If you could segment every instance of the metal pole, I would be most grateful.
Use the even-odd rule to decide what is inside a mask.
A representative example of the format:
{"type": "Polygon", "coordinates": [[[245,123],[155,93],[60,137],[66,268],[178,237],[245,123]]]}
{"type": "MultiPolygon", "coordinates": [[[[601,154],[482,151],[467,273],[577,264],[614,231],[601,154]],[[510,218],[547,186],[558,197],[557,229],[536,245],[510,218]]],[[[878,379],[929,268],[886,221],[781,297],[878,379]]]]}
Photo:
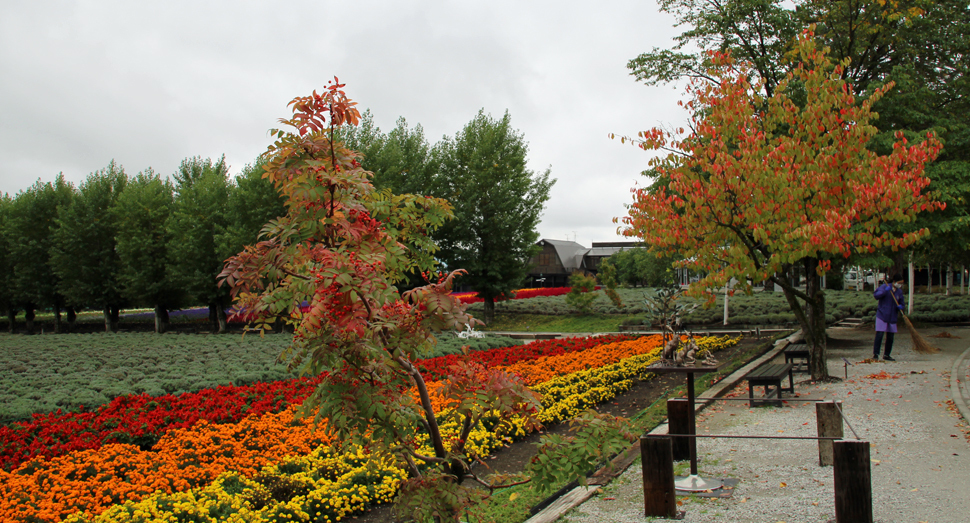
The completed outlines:
{"type": "Polygon", "coordinates": [[[908,289],[908,304],[907,315],[912,315],[914,299],[915,273],[915,268],[914,264],[912,260],[912,254],[910,254],[910,259],[908,267],[908,278],[909,282],[908,289]]]}
{"type": "Polygon", "coordinates": [[[729,285],[727,284],[725,285],[724,300],[723,323],[724,326],[728,325],[729,321],[729,285]]]}
{"type": "Polygon", "coordinates": [[[835,407],[839,412],[843,420],[853,433],[857,440],[862,440],[858,435],[845,416],[841,408],[841,402],[835,402],[835,407]]]}
{"type": "MultiPolygon", "coordinates": [[[[692,372],[687,372],[687,386],[690,417],[689,432],[692,436],[696,434],[696,421],[694,404],[695,400],[694,385],[694,377],[692,372]]],[[[696,444],[690,445],[690,465],[691,475],[694,476],[698,475],[697,458],[696,444]]]]}

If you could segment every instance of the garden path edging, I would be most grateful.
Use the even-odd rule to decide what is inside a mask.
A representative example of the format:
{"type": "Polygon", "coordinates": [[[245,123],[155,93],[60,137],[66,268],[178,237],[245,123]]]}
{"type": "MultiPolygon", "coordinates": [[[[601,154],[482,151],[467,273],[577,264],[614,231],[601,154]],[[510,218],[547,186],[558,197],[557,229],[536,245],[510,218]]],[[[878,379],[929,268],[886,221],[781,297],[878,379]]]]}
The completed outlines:
{"type": "MultiPolygon", "coordinates": [[[[600,488],[625,471],[639,455],[639,439],[629,449],[613,460],[612,467],[605,467],[610,470],[604,473],[604,468],[592,475],[598,480],[595,484],[591,480],[589,486],[579,486],[568,492],[544,509],[528,519],[525,523],[552,523],[574,508],[580,505],[594,495],[600,488]]],[[[777,357],[801,331],[798,331],[789,336],[775,341],[774,347],[761,356],[738,369],[697,397],[697,400],[707,400],[697,404],[696,411],[701,411],[713,403],[714,398],[735,387],[741,382],[746,374],[760,365],[777,357]]],[[[648,433],[648,435],[661,435],[668,434],[668,422],[663,422],[648,433]]]]}
{"type": "Polygon", "coordinates": [[[950,375],[950,387],[953,400],[959,412],[965,421],[970,423],[970,409],[967,405],[967,400],[970,399],[970,388],[965,379],[961,380],[966,374],[962,372],[964,368],[964,364],[970,365],[970,347],[955,359],[950,375]]]}

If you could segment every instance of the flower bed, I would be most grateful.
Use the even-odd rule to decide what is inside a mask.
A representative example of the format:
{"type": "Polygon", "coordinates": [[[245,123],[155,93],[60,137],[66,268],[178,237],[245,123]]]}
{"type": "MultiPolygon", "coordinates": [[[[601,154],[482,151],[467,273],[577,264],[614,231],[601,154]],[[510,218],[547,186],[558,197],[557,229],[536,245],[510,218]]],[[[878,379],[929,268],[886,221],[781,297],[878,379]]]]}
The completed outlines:
{"type": "Polygon", "coordinates": [[[39,458],[26,462],[12,472],[0,472],[0,521],[58,521],[76,511],[101,512],[110,506],[130,500],[138,501],[156,492],[171,493],[206,485],[223,473],[233,471],[250,477],[262,468],[292,455],[308,455],[319,446],[331,443],[327,437],[312,427],[311,420],[294,420],[295,406],[285,411],[249,417],[238,423],[216,425],[202,421],[189,428],[171,430],[165,434],[152,451],[143,451],[133,445],[109,444],[94,450],[77,451],[49,460],[39,458]]]}
{"type": "MultiPolygon", "coordinates": [[[[518,300],[523,299],[546,296],[560,296],[570,293],[571,287],[550,287],[548,288],[534,288],[520,289],[513,291],[512,296],[505,298],[495,300],[497,301],[504,301],[510,299],[518,300]]],[[[467,304],[483,302],[484,300],[478,297],[477,292],[467,292],[463,293],[452,293],[452,295],[458,297],[461,302],[467,304]]]]}
{"type": "MultiPolygon", "coordinates": [[[[658,344],[652,347],[642,344],[629,349],[634,350],[643,350],[640,354],[624,358],[612,364],[557,376],[532,386],[533,390],[542,395],[542,411],[539,417],[542,423],[554,423],[572,419],[582,412],[598,404],[613,398],[629,389],[636,380],[646,380],[652,376],[646,369],[659,360],[662,346],[658,344]]],[[[736,345],[741,339],[726,336],[719,338],[708,337],[697,340],[701,352],[708,351],[712,352],[736,345]]],[[[615,348],[609,352],[616,352],[615,348]]]]}
{"type": "Polygon", "coordinates": [[[519,362],[506,367],[506,371],[519,375],[530,386],[549,380],[555,377],[583,370],[600,367],[617,362],[624,358],[646,353],[659,347],[663,338],[659,335],[651,335],[624,341],[601,344],[577,354],[563,354],[544,356],[531,360],[519,362]]]}
{"type": "Polygon", "coordinates": [[[140,501],[130,501],[114,506],[97,516],[87,512],[76,513],[65,519],[67,523],[108,523],[122,521],[145,523],[160,521],[187,521],[211,523],[291,520],[322,522],[338,521],[373,504],[390,502],[399,484],[407,477],[404,470],[386,459],[374,459],[359,448],[344,454],[335,453],[331,447],[320,447],[306,456],[287,458],[277,464],[264,467],[257,476],[249,477],[233,472],[222,474],[209,487],[171,494],[157,493],[140,501]]]}
{"type": "MultiPolygon", "coordinates": [[[[521,361],[533,360],[540,357],[579,352],[607,343],[636,339],[636,335],[621,334],[597,337],[569,338],[536,341],[523,345],[478,351],[472,354],[476,361],[487,367],[500,366],[509,366],[521,361]]],[[[428,379],[442,379],[446,377],[447,368],[467,356],[459,355],[450,355],[423,360],[418,364],[428,379]]]]}
{"type": "MultiPolygon", "coordinates": [[[[286,519],[305,521],[334,521],[372,501],[386,500],[401,475],[391,464],[376,465],[349,486],[321,482],[326,475],[321,467],[302,460],[316,460],[330,443],[322,430],[314,430],[309,421],[293,419],[295,407],[276,413],[249,416],[237,423],[212,424],[201,420],[191,427],[169,430],[150,453],[131,445],[109,444],[95,450],[76,451],[51,459],[38,458],[25,462],[12,472],[0,472],[0,520],[59,521],[70,516],[72,521],[148,521],[154,518],[199,521],[274,521],[286,519]],[[289,494],[275,496],[283,485],[289,494]],[[262,504],[251,503],[258,497],[262,504]]],[[[598,402],[605,401],[629,388],[635,379],[645,377],[645,368],[659,357],[659,336],[587,346],[578,340],[569,346],[586,350],[542,356],[532,361],[558,369],[550,379],[535,383],[532,388],[543,395],[542,421],[550,422],[566,420],[598,402]],[[577,366],[549,362],[554,358],[577,360],[577,366]]],[[[510,428],[499,434],[479,428],[469,436],[468,452],[483,457],[525,432],[523,424],[511,419],[510,428]]],[[[446,441],[457,436],[461,427],[439,404],[438,413],[446,441]]],[[[700,346],[711,350],[728,340],[704,340],[700,346]]],[[[509,366],[523,369],[529,361],[522,359],[509,366]]],[[[434,393],[442,382],[431,382],[428,387],[434,393]]],[[[528,375],[540,376],[534,368],[528,375]]]]}
{"type": "Polygon", "coordinates": [[[98,448],[109,443],[130,443],[146,449],[151,447],[168,431],[192,426],[201,421],[216,423],[238,422],[245,417],[284,410],[294,403],[302,401],[313,389],[322,377],[314,377],[238,386],[222,386],[193,393],[160,396],[136,395],[121,396],[91,412],[37,414],[28,422],[17,422],[0,428],[0,469],[9,470],[32,458],[39,457],[53,458],[73,451],[98,448]]]}

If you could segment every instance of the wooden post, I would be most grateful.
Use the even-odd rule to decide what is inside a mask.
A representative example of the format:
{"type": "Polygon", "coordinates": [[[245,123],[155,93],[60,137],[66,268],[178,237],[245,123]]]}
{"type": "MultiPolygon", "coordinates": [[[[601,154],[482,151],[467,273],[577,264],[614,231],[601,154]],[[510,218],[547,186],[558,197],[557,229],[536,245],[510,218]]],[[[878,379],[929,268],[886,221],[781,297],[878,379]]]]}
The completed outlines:
{"type": "Polygon", "coordinates": [[[833,442],[834,464],[834,482],[836,523],[873,523],[870,460],[870,444],[866,441],[854,441],[842,440],[833,442]]]}
{"type": "MultiPolygon", "coordinates": [[[[816,403],[817,431],[819,437],[832,437],[841,438],[844,436],[843,429],[843,420],[838,409],[843,405],[841,401],[836,402],[829,401],[816,403]]],[[[834,463],[833,448],[833,440],[823,440],[818,440],[819,462],[819,466],[832,466],[834,463]]]]}
{"type": "MultiPolygon", "coordinates": [[[[688,434],[690,431],[690,406],[688,400],[683,398],[667,399],[668,427],[669,434],[688,434]]],[[[696,445],[696,439],[684,437],[672,437],[673,453],[673,459],[676,461],[686,460],[690,458],[690,445],[696,445]]]]}
{"type": "Polygon", "coordinates": [[[640,440],[643,480],[645,517],[656,517],[673,518],[677,516],[671,438],[663,436],[642,436],[640,440]]]}

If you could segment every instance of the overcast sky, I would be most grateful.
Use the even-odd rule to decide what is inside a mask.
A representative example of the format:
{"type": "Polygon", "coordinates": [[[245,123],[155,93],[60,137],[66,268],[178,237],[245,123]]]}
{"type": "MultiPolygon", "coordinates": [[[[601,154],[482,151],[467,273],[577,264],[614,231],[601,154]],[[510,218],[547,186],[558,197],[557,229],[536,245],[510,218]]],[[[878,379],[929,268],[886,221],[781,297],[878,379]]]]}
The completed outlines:
{"type": "Polygon", "coordinates": [[[382,131],[390,131],[399,116],[423,127],[430,142],[456,133],[482,109],[498,118],[508,109],[513,124],[529,142],[529,167],[538,173],[549,167],[557,180],[538,231],[543,238],[574,239],[583,244],[618,240],[612,218],[622,214],[650,154],[608,138],[608,134],[629,135],[658,125],[681,124],[686,117],[675,104],[683,96],[679,87],[647,87],[634,81],[625,66],[628,60],[655,46],[668,46],[679,31],[669,16],[659,12],[654,1],[554,2],[382,1],[154,1],[0,1],[0,192],[15,194],[38,180],[51,181],[60,171],[74,184],[116,159],[132,175],[148,167],[170,176],[186,156],[226,157],[233,175],[270,145],[267,130],[289,114],[286,105],[292,98],[320,89],[336,75],[362,110],[369,108],[382,131]]]}

